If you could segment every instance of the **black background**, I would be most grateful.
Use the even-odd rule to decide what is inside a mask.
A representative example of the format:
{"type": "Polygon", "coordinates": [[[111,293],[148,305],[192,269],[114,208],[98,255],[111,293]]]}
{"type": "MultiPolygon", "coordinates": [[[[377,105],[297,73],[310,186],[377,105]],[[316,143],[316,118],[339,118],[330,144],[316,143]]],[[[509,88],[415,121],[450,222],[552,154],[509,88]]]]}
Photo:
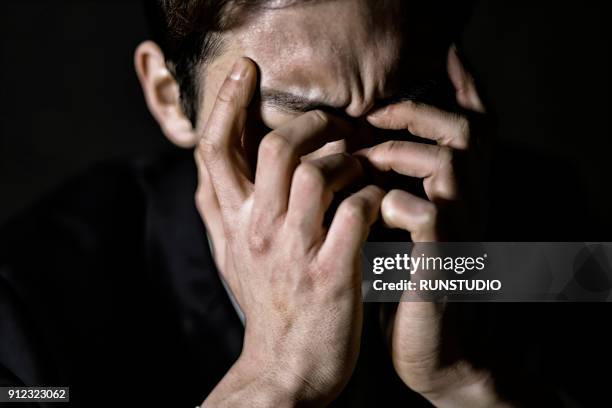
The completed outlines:
{"type": "MultiPolygon", "coordinates": [[[[611,240],[612,215],[610,111],[609,84],[609,16],[601,2],[562,2],[492,1],[479,1],[463,38],[464,48],[488,103],[498,120],[500,145],[491,176],[496,193],[491,195],[498,240],[611,240]]],[[[171,149],[146,109],[132,65],[133,50],[147,35],[140,2],[130,1],[81,1],[65,2],[4,1],[0,6],[1,66],[0,75],[0,224],[66,180],[96,162],[171,149]]],[[[554,313],[560,330],[565,330],[562,339],[551,332],[547,346],[558,359],[550,362],[550,372],[561,366],[584,368],[559,371],[577,392],[597,402],[598,395],[607,394],[608,378],[596,376],[596,368],[609,369],[609,337],[604,336],[609,305],[581,305],[571,304],[519,309],[510,306],[499,320],[504,323],[500,338],[484,339],[492,348],[533,331],[546,332],[546,323],[554,313]],[[527,326],[517,318],[532,314],[534,325],[527,326]]],[[[497,355],[513,357],[501,348],[497,355]]]]}
{"type": "MultiPolygon", "coordinates": [[[[535,202],[537,211],[552,211],[560,226],[569,219],[579,223],[583,217],[596,221],[584,240],[605,240],[612,225],[612,196],[609,179],[611,174],[609,108],[609,18],[600,2],[570,2],[480,1],[464,34],[465,50],[490,106],[499,119],[499,139],[523,146],[516,150],[502,148],[507,158],[496,163],[504,175],[498,184],[506,220],[513,220],[530,211],[530,203],[535,202]]],[[[68,178],[95,162],[170,148],[147,111],[133,70],[132,53],[137,44],[146,37],[147,32],[140,2],[98,1],[58,2],[10,1],[2,3],[0,17],[2,67],[0,71],[0,223],[68,178]]]]}

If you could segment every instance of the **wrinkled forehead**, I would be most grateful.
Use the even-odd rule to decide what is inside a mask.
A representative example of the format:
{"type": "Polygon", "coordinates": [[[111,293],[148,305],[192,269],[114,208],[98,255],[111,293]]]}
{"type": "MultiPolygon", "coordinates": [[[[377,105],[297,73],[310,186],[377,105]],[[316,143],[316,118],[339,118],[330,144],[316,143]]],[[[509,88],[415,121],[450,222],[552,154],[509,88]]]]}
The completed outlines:
{"type": "MultiPolygon", "coordinates": [[[[316,1],[275,9],[266,9],[233,33],[237,45],[259,65],[261,72],[261,86],[305,95],[311,98],[329,98],[327,90],[339,88],[339,82],[366,75],[384,76],[385,72],[392,70],[397,61],[400,38],[397,32],[393,11],[373,13],[368,1],[316,1]]],[[[334,97],[341,99],[344,95],[335,92],[334,97]]]]}

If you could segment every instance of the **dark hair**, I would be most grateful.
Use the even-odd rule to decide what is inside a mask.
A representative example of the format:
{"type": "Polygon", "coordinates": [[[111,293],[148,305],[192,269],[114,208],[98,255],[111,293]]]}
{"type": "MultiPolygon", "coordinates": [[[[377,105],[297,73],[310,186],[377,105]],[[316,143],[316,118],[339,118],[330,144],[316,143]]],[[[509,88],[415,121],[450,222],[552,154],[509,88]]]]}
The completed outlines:
{"type": "MultiPolygon", "coordinates": [[[[179,85],[181,104],[184,112],[193,125],[196,125],[199,99],[198,72],[202,65],[219,54],[223,47],[221,36],[222,32],[240,23],[254,11],[263,8],[270,4],[272,0],[144,0],[145,10],[150,26],[152,39],[158,43],[165,55],[167,64],[179,85]]],[[[450,9],[445,13],[452,19],[448,22],[441,25],[448,28],[449,42],[454,37],[469,15],[468,0],[426,0],[414,2],[419,12],[431,13],[439,13],[443,2],[443,9],[450,9]]],[[[301,0],[278,0],[274,2],[274,8],[287,7],[301,0]]],[[[380,6],[387,2],[380,0],[376,4],[380,6]]]]}
{"type": "Polygon", "coordinates": [[[238,3],[260,4],[262,0],[251,1],[213,0],[146,0],[144,4],[150,27],[152,39],[158,43],[165,55],[167,65],[178,83],[182,107],[186,115],[195,127],[197,117],[199,96],[198,91],[197,74],[202,62],[214,58],[222,48],[220,32],[228,28],[229,23],[228,10],[230,6],[235,10],[238,3]]]}

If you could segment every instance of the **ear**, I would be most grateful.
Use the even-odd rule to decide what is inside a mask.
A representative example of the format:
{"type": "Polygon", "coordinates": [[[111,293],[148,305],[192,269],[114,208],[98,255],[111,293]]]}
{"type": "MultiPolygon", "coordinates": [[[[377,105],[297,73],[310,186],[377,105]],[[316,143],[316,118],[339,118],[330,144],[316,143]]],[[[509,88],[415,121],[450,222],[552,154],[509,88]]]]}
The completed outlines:
{"type": "Polygon", "coordinates": [[[196,134],[191,123],[184,113],[180,101],[180,94],[178,84],[166,65],[164,54],[157,44],[151,41],[145,41],[137,47],[134,57],[135,68],[141,85],[148,108],[160,126],[163,132],[170,141],[181,147],[192,147],[197,143],[196,134]]]}

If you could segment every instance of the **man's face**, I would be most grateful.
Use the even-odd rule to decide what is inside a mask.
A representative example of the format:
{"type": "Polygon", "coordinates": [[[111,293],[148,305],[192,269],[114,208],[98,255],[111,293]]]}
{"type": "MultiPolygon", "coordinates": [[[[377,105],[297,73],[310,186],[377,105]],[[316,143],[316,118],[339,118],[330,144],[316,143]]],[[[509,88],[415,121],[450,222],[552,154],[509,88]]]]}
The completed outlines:
{"type": "Polygon", "coordinates": [[[260,111],[264,125],[273,129],[307,111],[317,108],[329,109],[340,115],[357,118],[399,96],[411,82],[433,78],[444,71],[447,51],[428,45],[427,22],[411,18],[410,2],[400,0],[380,1],[358,0],[329,0],[307,2],[286,7],[264,9],[238,28],[225,33],[226,46],[222,54],[210,63],[200,79],[201,97],[198,124],[205,124],[213,106],[219,87],[238,56],[250,57],[260,69],[260,111]]]}

